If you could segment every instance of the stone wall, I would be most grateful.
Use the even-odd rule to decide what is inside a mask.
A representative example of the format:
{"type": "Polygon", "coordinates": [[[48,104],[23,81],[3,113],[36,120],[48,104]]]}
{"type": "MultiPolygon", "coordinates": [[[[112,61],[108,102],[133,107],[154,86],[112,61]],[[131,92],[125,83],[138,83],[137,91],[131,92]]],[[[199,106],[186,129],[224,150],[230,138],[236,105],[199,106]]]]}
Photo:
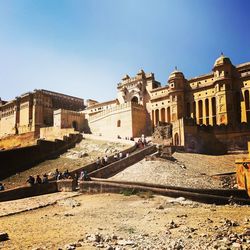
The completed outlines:
{"type": "Polygon", "coordinates": [[[45,184],[30,186],[24,186],[16,188],[10,189],[3,191],[0,192],[0,202],[24,198],[51,193],[57,192],[58,190],[56,181],[55,181],[45,184]]]}
{"type": "Polygon", "coordinates": [[[92,134],[101,135],[109,137],[116,138],[119,136],[123,138],[128,137],[139,137],[147,132],[147,127],[145,126],[147,117],[146,116],[146,110],[140,105],[133,103],[123,103],[125,104],[118,105],[108,110],[103,111],[95,115],[89,117],[88,125],[92,134]]]}
{"type": "Polygon", "coordinates": [[[42,140],[38,140],[36,145],[25,147],[9,150],[0,151],[0,180],[17,173],[25,170],[41,162],[50,158],[55,157],[66,151],[67,149],[72,147],[81,140],[82,136],[81,134],[70,134],[69,137],[65,136],[63,140],[55,140],[54,142],[50,141],[42,140]]]}
{"type": "Polygon", "coordinates": [[[116,161],[109,165],[100,169],[93,171],[90,175],[91,177],[102,178],[108,178],[118,173],[128,167],[143,159],[144,159],[145,156],[156,152],[157,150],[155,145],[150,145],[152,146],[147,146],[147,147],[141,150],[135,152],[130,155],[129,156],[117,161],[116,161]]]}
{"type": "Polygon", "coordinates": [[[56,110],[55,110],[53,115],[54,123],[54,127],[65,129],[63,128],[73,128],[78,131],[82,131],[83,129],[85,114],[80,112],[68,110],[60,109],[56,110]]]}
{"type": "Polygon", "coordinates": [[[61,129],[57,127],[45,127],[40,129],[40,137],[41,139],[50,140],[60,139],[62,140],[64,136],[69,136],[69,134],[72,134],[77,133],[79,132],[75,132],[74,128],[61,129]]]}

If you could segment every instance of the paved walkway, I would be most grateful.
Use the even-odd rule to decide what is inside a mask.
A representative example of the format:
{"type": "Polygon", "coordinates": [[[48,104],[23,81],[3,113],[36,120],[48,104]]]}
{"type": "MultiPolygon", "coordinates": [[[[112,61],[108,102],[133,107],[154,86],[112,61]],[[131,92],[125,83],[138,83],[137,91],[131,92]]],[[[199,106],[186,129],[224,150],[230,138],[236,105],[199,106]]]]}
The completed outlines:
{"type": "Polygon", "coordinates": [[[0,203],[0,217],[20,213],[26,211],[32,210],[50,205],[54,204],[55,203],[60,200],[76,196],[80,195],[79,194],[78,192],[59,192],[55,193],[37,196],[21,199],[11,201],[1,202],[0,203]]]}

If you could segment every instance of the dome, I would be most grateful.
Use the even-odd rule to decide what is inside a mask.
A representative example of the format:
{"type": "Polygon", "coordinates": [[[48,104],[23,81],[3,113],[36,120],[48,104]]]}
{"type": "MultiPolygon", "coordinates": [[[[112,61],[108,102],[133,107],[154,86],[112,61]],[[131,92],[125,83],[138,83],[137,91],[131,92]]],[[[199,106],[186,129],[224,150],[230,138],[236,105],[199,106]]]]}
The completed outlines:
{"type": "Polygon", "coordinates": [[[214,67],[220,66],[226,64],[231,64],[231,61],[229,57],[224,56],[224,55],[222,52],[221,55],[219,58],[217,58],[214,64],[214,67]]]}
{"type": "Polygon", "coordinates": [[[130,79],[129,75],[127,74],[121,79],[124,80],[130,79]]]}
{"type": "Polygon", "coordinates": [[[169,76],[168,81],[172,80],[170,79],[180,78],[184,78],[184,76],[182,72],[177,70],[177,67],[175,67],[175,69],[169,76]]]}

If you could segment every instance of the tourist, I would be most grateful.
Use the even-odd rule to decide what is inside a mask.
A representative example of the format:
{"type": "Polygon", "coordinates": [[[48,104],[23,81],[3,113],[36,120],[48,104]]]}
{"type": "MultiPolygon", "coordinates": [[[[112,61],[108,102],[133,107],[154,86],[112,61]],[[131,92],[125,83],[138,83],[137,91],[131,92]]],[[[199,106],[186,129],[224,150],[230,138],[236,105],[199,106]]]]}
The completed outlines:
{"type": "Polygon", "coordinates": [[[3,191],[4,190],[4,186],[1,182],[0,184],[0,191],[3,191]]]}
{"type": "Polygon", "coordinates": [[[57,180],[59,180],[63,179],[63,175],[60,171],[59,174],[57,176],[57,180]]]}
{"type": "Polygon", "coordinates": [[[68,179],[70,175],[68,169],[63,173],[63,178],[67,179],[67,177],[68,179]]]}
{"type": "Polygon", "coordinates": [[[127,157],[129,157],[129,153],[127,151],[126,156],[127,157]]]}
{"type": "Polygon", "coordinates": [[[99,156],[96,161],[96,170],[100,167],[101,161],[99,156]]]}
{"type": "Polygon", "coordinates": [[[105,165],[108,165],[108,160],[109,160],[107,155],[105,155],[104,159],[105,165]]]}
{"type": "Polygon", "coordinates": [[[80,172],[79,181],[82,181],[84,176],[84,171],[82,171],[80,172]]]}
{"type": "Polygon", "coordinates": [[[48,182],[48,175],[45,173],[43,176],[42,180],[42,184],[47,184],[48,182]]]}
{"type": "Polygon", "coordinates": [[[38,174],[36,177],[36,179],[35,183],[38,184],[42,184],[42,180],[38,174]]]}
{"type": "Polygon", "coordinates": [[[121,151],[119,154],[119,159],[122,159],[123,157],[123,153],[121,151]]]}
{"type": "Polygon", "coordinates": [[[119,154],[115,153],[114,158],[115,161],[118,160],[118,155],[119,154]]]}
{"type": "Polygon", "coordinates": [[[84,182],[85,181],[90,181],[91,179],[89,176],[87,171],[85,169],[83,177],[84,182]]]}
{"type": "Polygon", "coordinates": [[[29,176],[28,180],[25,182],[29,183],[30,186],[33,186],[35,182],[35,178],[33,176],[29,176]]]}
{"type": "Polygon", "coordinates": [[[58,179],[59,171],[60,170],[56,169],[54,174],[56,181],[58,179]]]}
{"type": "Polygon", "coordinates": [[[101,159],[101,164],[100,162],[101,167],[104,167],[105,165],[105,161],[103,156],[101,159]]]}

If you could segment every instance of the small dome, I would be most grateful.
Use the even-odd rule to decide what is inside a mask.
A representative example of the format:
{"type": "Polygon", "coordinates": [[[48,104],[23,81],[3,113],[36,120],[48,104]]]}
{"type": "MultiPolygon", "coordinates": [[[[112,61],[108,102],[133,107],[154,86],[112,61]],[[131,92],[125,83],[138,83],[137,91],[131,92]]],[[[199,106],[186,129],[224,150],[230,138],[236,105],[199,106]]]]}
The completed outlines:
{"type": "Polygon", "coordinates": [[[169,76],[168,81],[172,79],[179,78],[184,78],[184,76],[182,72],[177,70],[177,67],[175,67],[175,69],[169,76]]]}
{"type": "Polygon", "coordinates": [[[122,80],[126,80],[130,78],[128,74],[126,74],[122,79],[122,80]]]}
{"type": "Polygon", "coordinates": [[[142,68],[141,70],[138,70],[140,71],[136,74],[139,75],[145,74],[145,73],[142,68]]]}
{"type": "Polygon", "coordinates": [[[232,64],[230,58],[223,55],[225,54],[221,53],[221,56],[218,58],[216,60],[214,64],[214,67],[220,66],[226,64],[232,64]]]}

